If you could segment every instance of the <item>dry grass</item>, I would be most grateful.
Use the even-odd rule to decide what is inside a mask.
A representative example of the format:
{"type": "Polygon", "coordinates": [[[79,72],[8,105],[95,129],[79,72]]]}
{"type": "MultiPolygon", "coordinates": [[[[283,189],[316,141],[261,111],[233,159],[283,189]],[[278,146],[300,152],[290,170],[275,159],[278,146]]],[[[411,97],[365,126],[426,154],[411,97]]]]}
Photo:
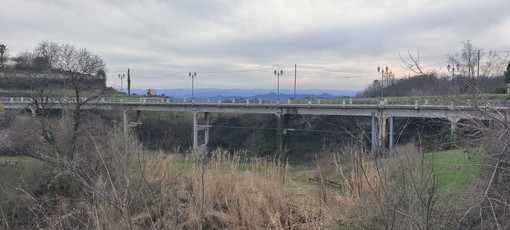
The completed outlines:
{"type": "Polygon", "coordinates": [[[325,229],[338,228],[337,223],[331,216],[315,194],[307,194],[306,190],[299,191],[299,185],[288,175],[290,166],[271,160],[252,159],[248,162],[242,162],[239,156],[220,151],[214,152],[211,157],[203,158],[192,155],[187,157],[171,154],[158,153],[147,155],[132,138],[117,132],[108,134],[109,142],[96,145],[95,161],[100,164],[68,167],[60,175],[67,184],[71,180],[79,184],[81,191],[71,196],[59,194],[47,194],[39,197],[29,193],[25,194],[25,199],[33,214],[33,221],[29,226],[46,229],[70,229],[74,228],[95,229],[325,229]],[[308,198],[307,202],[301,201],[308,198]]]}
{"type": "Polygon", "coordinates": [[[446,207],[435,195],[435,179],[417,149],[407,145],[388,158],[373,160],[356,148],[349,147],[330,155],[324,154],[316,159],[316,173],[308,168],[293,167],[275,160],[252,159],[248,162],[242,160],[239,155],[231,155],[222,151],[214,151],[210,157],[201,157],[194,154],[185,156],[163,153],[146,153],[134,138],[117,131],[107,133],[104,143],[95,142],[94,154],[82,154],[88,157],[83,159],[81,154],[72,162],[84,162],[65,166],[52,180],[51,189],[40,196],[27,191],[22,195],[30,211],[31,222],[19,226],[24,228],[59,229],[278,229],[374,229],[382,228],[405,229],[422,229],[452,227],[442,223],[450,216],[442,217],[450,209],[438,210],[446,207]],[[324,184],[308,181],[309,177],[331,180],[341,185],[341,189],[324,184]]]}

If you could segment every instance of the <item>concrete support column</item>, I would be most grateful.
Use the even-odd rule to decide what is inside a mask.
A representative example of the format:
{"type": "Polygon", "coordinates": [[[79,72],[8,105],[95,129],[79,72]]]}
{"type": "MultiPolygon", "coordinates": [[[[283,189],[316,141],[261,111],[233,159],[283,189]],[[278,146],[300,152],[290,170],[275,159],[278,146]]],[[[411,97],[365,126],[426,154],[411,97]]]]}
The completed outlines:
{"type": "Polygon", "coordinates": [[[450,127],[451,134],[453,138],[453,144],[457,143],[456,142],[457,136],[457,123],[458,123],[460,119],[456,117],[448,117],[448,119],[450,123],[451,129],[450,127]]]}
{"type": "Polygon", "coordinates": [[[123,129],[124,133],[127,133],[128,131],[128,125],[127,110],[122,110],[123,125],[123,129]]]}
{"type": "Polygon", "coordinates": [[[277,118],[277,137],[276,135],[277,141],[277,149],[280,159],[283,159],[284,150],[283,149],[283,116],[282,111],[278,111],[276,114],[277,118]]]}
{"type": "Polygon", "coordinates": [[[379,132],[377,133],[379,134],[378,139],[378,145],[380,149],[381,150],[385,148],[386,146],[386,117],[382,112],[378,118],[379,122],[378,123],[379,132]]]}
{"type": "Polygon", "coordinates": [[[377,128],[376,117],[374,112],[372,112],[372,116],[371,135],[371,151],[373,156],[375,157],[377,154],[377,128]]]}
{"type": "Polygon", "coordinates": [[[389,117],[389,127],[390,125],[389,130],[389,148],[391,151],[394,145],[394,117],[389,117]]]}
{"type": "Polygon", "coordinates": [[[198,112],[195,110],[192,111],[193,121],[193,149],[197,149],[198,147],[198,112]]]}
{"type": "Polygon", "coordinates": [[[207,147],[209,140],[209,136],[210,120],[210,116],[209,112],[205,112],[205,138],[204,136],[205,141],[204,145],[207,147]]]}
{"type": "Polygon", "coordinates": [[[139,110],[136,111],[137,115],[136,113],[137,121],[138,122],[136,123],[141,124],[141,111],[139,110]]]}

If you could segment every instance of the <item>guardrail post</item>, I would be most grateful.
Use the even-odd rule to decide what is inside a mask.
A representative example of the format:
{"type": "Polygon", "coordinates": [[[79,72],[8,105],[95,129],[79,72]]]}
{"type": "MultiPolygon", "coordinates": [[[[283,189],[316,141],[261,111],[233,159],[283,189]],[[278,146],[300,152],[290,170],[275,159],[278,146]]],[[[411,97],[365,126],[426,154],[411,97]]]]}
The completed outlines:
{"type": "Polygon", "coordinates": [[[246,98],[246,106],[248,107],[250,103],[248,98],[247,100],[246,98]]]}
{"type": "Polygon", "coordinates": [[[317,100],[319,105],[320,103],[321,105],[321,100],[320,99],[317,100]]]}
{"type": "Polygon", "coordinates": [[[260,97],[258,100],[259,105],[260,104],[262,104],[262,99],[260,97]]]}
{"type": "Polygon", "coordinates": [[[342,102],[343,107],[345,107],[346,103],[344,99],[342,102]]]}
{"type": "Polygon", "coordinates": [[[209,104],[211,102],[210,98],[208,98],[207,101],[209,104]]]}
{"type": "Polygon", "coordinates": [[[415,106],[414,104],[415,109],[418,109],[418,100],[415,100],[415,106]]]}
{"type": "Polygon", "coordinates": [[[428,100],[425,100],[425,103],[423,104],[428,105],[428,100]]]}

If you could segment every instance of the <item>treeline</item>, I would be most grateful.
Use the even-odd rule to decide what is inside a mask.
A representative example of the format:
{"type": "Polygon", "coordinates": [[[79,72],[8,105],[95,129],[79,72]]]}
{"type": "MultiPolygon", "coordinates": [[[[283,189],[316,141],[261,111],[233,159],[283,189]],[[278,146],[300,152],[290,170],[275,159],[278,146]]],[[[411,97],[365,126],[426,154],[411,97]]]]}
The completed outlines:
{"type": "MultiPolygon", "coordinates": [[[[29,76],[29,74],[19,73],[15,74],[6,74],[2,77],[0,77],[0,84],[2,89],[28,90],[32,90],[37,88],[41,85],[46,85],[50,88],[63,89],[72,87],[69,81],[65,76],[59,77],[58,75],[44,74],[40,74],[29,76]]],[[[106,78],[101,78],[91,77],[82,79],[81,83],[84,87],[91,88],[106,88],[106,78]]]]}
{"type": "Polygon", "coordinates": [[[16,64],[6,66],[0,69],[0,88],[5,89],[28,90],[38,91],[56,88],[73,88],[78,87],[80,91],[97,89],[106,90],[106,65],[99,56],[89,53],[86,48],[75,49],[74,45],[66,44],[61,44],[54,42],[44,41],[39,43],[37,47],[29,51],[22,52],[15,57],[10,59],[16,64]]]}
{"type": "Polygon", "coordinates": [[[378,97],[382,95],[385,97],[420,96],[463,94],[479,92],[488,94],[495,93],[506,93],[506,88],[504,78],[503,76],[491,77],[487,77],[483,76],[479,78],[474,78],[463,76],[457,76],[454,78],[444,76],[440,77],[436,74],[427,74],[425,75],[418,75],[404,78],[392,81],[392,83],[381,88],[380,82],[375,82],[367,86],[364,91],[357,95],[359,97],[378,97]]]}

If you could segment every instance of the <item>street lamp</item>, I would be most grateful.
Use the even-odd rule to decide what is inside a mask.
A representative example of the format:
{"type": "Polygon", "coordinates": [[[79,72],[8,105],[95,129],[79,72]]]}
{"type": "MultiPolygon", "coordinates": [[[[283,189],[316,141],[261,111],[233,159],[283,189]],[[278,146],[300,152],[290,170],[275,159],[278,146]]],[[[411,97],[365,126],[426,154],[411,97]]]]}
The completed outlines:
{"type": "Polygon", "coordinates": [[[195,71],[194,73],[189,72],[189,77],[191,77],[192,83],[192,103],[194,103],[194,79],[197,75],[195,71]]]}
{"type": "Polygon", "coordinates": [[[454,80],[455,76],[455,71],[456,69],[459,70],[459,64],[454,65],[456,66],[451,66],[450,63],[447,67],[447,70],[452,73],[452,89],[455,93],[455,84],[454,80]]]}
{"type": "Polygon", "coordinates": [[[118,76],[121,80],[121,92],[123,92],[123,80],[125,77],[125,75],[123,74],[121,75],[120,73],[118,76]]]}
{"type": "Polygon", "coordinates": [[[277,104],[279,104],[279,95],[280,97],[279,88],[279,78],[282,74],[283,76],[283,70],[277,71],[278,70],[274,70],[274,75],[277,76],[277,104]]]}
{"type": "Polygon", "coordinates": [[[377,67],[377,72],[380,73],[381,73],[381,100],[383,97],[383,91],[384,81],[384,77],[385,73],[387,76],[389,73],[389,68],[386,66],[384,69],[380,67],[377,67]]]}

